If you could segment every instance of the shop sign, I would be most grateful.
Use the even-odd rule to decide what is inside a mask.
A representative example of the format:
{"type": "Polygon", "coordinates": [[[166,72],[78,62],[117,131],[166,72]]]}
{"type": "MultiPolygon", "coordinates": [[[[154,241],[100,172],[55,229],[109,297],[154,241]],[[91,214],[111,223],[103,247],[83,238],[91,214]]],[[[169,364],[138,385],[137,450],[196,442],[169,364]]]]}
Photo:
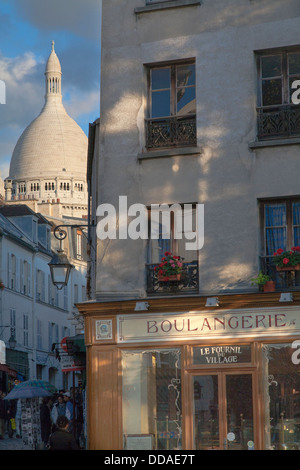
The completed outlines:
{"type": "Polygon", "coordinates": [[[75,361],[74,357],[70,355],[61,355],[61,368],[62,372],[79,371],[83,370],[85,369],[85,365],[80,363],[79,361],[75,361]]]}
{"type": "Polygon", "coordinates": [[[208,365],[225,364],[229,364],[251,362],[251,347],[248,345],[233,345],[225,346],[211,346],[197,347],[193,348],[193,363],[199,365],[208,365]]]}
{"type": "Polygon", "coordinates": [[[185,340],[207,338],[218,338],[223,337],[230,338],[245,337],[261,335],[271,335],[300,334],[300,321],[299,308],[291,307],[292,308],[264,309],[248,309],[224,310],[219,313],[203,312],[149,314],[123,315],[118,315],[118,342],[135,342],[185,340]]]}

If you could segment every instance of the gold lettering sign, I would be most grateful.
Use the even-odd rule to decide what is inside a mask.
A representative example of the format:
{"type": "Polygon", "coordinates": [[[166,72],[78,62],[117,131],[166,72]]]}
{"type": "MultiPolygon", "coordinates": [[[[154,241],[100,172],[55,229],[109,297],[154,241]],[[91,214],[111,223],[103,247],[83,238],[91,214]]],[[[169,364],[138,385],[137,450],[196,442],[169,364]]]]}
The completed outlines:
{"type": "Polygon", "coordinates": [[[194,312],[185,313],[139,314],[134,315],[118,316],[118,342],[127,342],[168,341],[181,339],[183,340],[219,337],[243,337],[261,335],[295,334],[300,333],[300,308],[293,308],[279,309],[242,309],[230,311],[210,312],[205,311],[200,313],[194,312]]]}

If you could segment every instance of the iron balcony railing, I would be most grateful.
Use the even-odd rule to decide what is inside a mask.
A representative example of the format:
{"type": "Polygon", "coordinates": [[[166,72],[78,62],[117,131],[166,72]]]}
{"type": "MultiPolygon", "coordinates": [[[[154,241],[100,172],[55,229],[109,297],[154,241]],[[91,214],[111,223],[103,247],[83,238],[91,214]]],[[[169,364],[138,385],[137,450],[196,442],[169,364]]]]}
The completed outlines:
{"type": "Polygon", "coordinates": [[[197,142],[196,127],[196,115],[191,114],[186,116],[177,116],[162,118],[156,118],[146,119],[145,123],[146,129],[146,147],[149,149],[156,149],[172,147],[192,146],[196,146],[197,142]]]}
{"type": "Polygon", "coordinates": [[[151,295],[160,294],[166,295],[171,294],[197,294],[199,291],[199,269],[197,260],[192,262],[184,262],[180,280],[178,281],[159,281],[158,276],[155,269],[159,264],[146,264],[147,286],[147,294],[151,295]]]}
{"type": "Polygon", "coordinates": [[[277,271],[274,262],[274,256],[260,256],[260,266],[263,273],[270,276],[271,280],[275,281],[276,289],[279,290],[300,290],[300,271],[277,271]]]}
{"type": "Polygon", "coordinates": [[[258,121],[257,123],[258,139],[287,138],[298,136],[300,136],[300,107],[296,105],[283,105],[279,106],[274,106],[257,108],[257,115],[258,121]]]}

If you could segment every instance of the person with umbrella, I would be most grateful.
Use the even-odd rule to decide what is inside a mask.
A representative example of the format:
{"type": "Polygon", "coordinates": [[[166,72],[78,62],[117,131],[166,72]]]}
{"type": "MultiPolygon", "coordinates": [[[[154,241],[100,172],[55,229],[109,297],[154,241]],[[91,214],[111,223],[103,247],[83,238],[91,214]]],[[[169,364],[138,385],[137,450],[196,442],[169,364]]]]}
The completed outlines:
{"type": "Polygon", "coordinates": [[[56,392],[56,388],[48,382],[40,380],[30,380],[28,381],[22,382],[14,387],[5,398],[5,400],[13,400],[22,399],[22,435],[24,443],[28,445],[32,445],[33,448],[37,448],[41,440],[40,409],[39,398],[52,395],[56,392]]]}

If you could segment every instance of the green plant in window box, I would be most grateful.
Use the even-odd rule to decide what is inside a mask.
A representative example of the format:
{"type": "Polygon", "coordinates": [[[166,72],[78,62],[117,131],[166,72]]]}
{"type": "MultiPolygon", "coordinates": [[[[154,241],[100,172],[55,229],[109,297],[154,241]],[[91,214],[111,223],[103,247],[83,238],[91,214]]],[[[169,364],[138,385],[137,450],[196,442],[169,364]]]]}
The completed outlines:
{"type": "Polygon", "coordinates": [[[260,271],[257,277],[251,279],[251,285],[256,285],[258,286],[260,291],[269,292],[274,292],[275,290],[275,282],[271,280],[270,276],[260,271]]]}

